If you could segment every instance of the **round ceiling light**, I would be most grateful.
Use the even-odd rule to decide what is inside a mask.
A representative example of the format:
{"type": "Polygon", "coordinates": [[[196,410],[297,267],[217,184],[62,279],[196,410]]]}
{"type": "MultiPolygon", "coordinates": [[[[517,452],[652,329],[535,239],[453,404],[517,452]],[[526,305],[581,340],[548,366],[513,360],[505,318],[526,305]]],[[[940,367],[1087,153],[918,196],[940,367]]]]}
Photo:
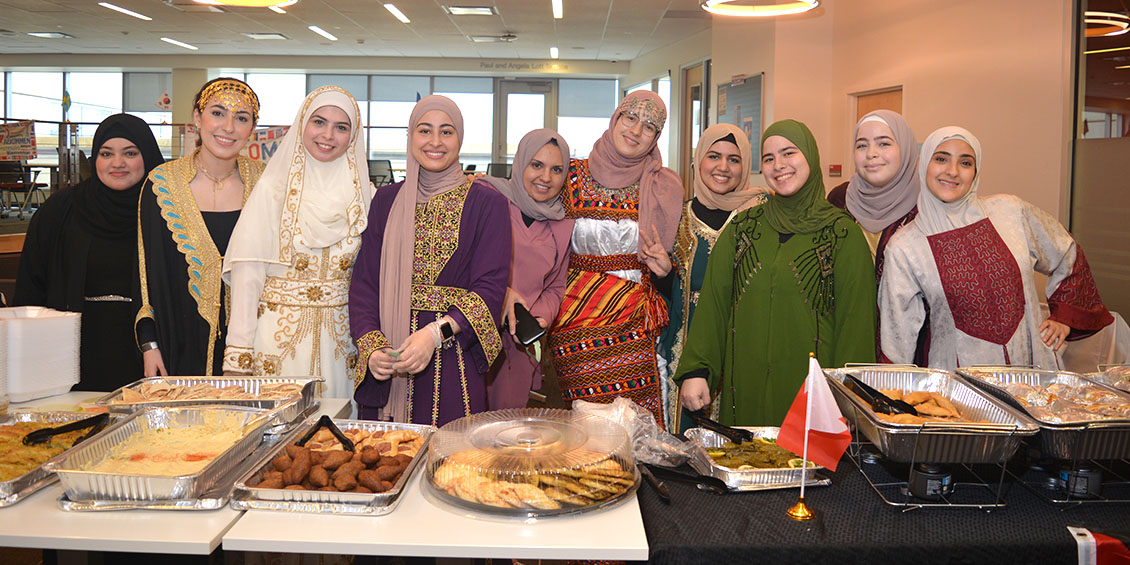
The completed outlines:
{"type": "Polygon", "coordinates": [[[1130,31],[1130,16],[1123,14],[1110,12],[1086,11],[1084,15],[1086,27],[1085,34],[1086,37],[1093,37],[1114,36],[1124,34],[1130,31]]]}
{"type": "Polygon", "coordinates": [[[738,4],[736,0],[702,0],[700,5],[702,9],[715,15],[750,17],[771,17],[803,13],[813,9],[819,5],[819,0],[804,0],[762,3],[752,2],[738,4]]]}

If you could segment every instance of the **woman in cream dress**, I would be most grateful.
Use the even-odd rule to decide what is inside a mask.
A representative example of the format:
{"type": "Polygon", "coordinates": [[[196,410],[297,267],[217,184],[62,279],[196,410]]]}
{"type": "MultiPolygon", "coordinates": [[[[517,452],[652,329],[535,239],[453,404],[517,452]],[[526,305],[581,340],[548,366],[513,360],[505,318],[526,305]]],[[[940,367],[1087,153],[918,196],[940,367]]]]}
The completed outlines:
{"type": "Polygon", "coordinates": [[[298,115],[254,189],[235,230],[224,264],[224,276],[232,285],[232,315],[224,361],[224,373],[275,376],[323,376],[326,380],[325,396],[339,398],[352,397],[350,375],[356,363],[356,350],[349,336],[348,291],[354,260],[364,231],[374,188],[361,171],[366,170],[366,152],[357,103],[347,91],[335,86],[325,86],[308,95],[298,115]]]}

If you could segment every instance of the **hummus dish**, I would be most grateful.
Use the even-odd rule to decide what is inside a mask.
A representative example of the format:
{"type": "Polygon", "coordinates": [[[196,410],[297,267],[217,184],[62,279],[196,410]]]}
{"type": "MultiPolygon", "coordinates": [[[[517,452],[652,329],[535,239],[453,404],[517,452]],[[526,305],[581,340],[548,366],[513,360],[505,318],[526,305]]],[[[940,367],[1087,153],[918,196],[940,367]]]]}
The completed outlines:
{"type": "Polygon", "coordinates": [[[230,448],[243,437],[243,426],[236,422],[226,422],[222,420],[184,428],[161,428],[136,432],[109,451],[105,457],[83,470],[103,473],[156,476],[180,476],[194,474],[204,469],[210,462],[230,448]]]}

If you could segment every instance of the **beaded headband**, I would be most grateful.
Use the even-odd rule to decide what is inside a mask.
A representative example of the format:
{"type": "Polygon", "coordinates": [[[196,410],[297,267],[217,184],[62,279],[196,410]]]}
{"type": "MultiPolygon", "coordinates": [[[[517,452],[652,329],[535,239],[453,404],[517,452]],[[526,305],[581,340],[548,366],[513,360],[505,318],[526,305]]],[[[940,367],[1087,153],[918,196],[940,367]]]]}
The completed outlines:
{"type": "Polygon", "coordinates": [[[240,82],[229,80],[219,80],[208,85],[201,93],[196,109],[203,112],[206,104],[216,97],[216,103],[233,111],[242,106],[250,108],[254,122],[258,122],[259,103],[257,95],[250,87],[240,82]]]}
{"type": "Polygon", "coordinates": [[[630,111],[635,113],[643,120],[652,122],[661,130],[665,124],[666,118],[666,113],[665,109],[651,100],[640,96],[632,96],[624,99],[618,109],[619,113],[630,111]]]}

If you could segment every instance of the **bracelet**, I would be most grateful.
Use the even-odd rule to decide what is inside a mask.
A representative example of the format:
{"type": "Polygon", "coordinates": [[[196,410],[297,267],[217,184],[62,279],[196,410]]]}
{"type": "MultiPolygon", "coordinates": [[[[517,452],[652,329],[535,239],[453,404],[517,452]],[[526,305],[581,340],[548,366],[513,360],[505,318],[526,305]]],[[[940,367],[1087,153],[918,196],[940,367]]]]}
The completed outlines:
{"type": "Polygon", "coordinates": [[[155,341],[149,341],[140,345],[140,350],[142,353],[147,352],[151,350],[155,350],[159,349],[159,344],[155,341]]]}

